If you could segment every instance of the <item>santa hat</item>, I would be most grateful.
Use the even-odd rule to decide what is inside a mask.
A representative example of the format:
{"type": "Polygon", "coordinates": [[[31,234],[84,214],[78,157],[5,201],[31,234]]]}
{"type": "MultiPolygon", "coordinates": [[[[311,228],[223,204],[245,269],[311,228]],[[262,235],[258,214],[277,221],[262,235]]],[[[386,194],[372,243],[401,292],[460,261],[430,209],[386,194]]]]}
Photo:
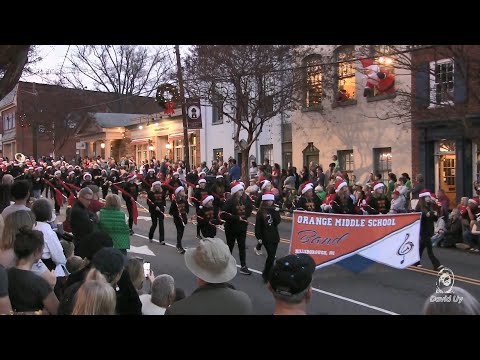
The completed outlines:
{"type": "Polygon", "coordinates": [[[155,172],[155,169],[151,168],[147,171],[150,172],[155,172]]]}
{"type": "Polygon", "coordinates": [[[301,188],[301,193],[302,195],[306,193],[307,191],[312,190],[313,190],[313,184],[309,182],[302,184],[300,188],[301,188]]]}
{"type": "Polygon", "coordinates": [[[339,192],[342,188],[347,186],[347,184],[342,178],[341,180],[337,180],[335,184],[335,191],[338,192],[339,192]]]}
{"type": "Polygon", "coordinates": [[[160,181],[156,181],[152,183],[152,187],[157,186],[155,185],[160,185],[161,187],[162,183],[160,181]]]}
{"type": "Polygon", "coordinates": [[[176,170],[173,174],[173,176],[179,176],[179,172],[177,171],[176,170]]]}
{"type": "Polygon", "coordinates": [[[216,179],[223,178],[223,175],[218,175],[217,174],[216,179]]]}
{"type": "Polygon", "coordinates": [[[245,183],[241,181],[239,182],[245,189],[245,183]]]}
{"type": "Polygon", "coordinates": [[[266,192],[262,195],[262,201],[274,201],[275,198],[273,193],[268,191],[266,192]]]}
{"type": "Polygon", "coordinates": [[[260,181],[261,186],[261,190],[264,190],[266,186],[272,185],[271,184],[271,182],[270,181],[263,178],[264,179],[260,181]]]}
{"type": "Polygon", "coordinates": [[[198,182],[198,184],[206,183],[207,181],[204,179],[199,179],[198,182]]]}
{"type": "Polygon", "coordinates": [[[53,167],[49,165],[49,166],[46,167],[46,169],[51,169],[53,167]]]}
{"type": "Polygon", "coordinates": [[[206,176],[206,173],[203,171],[199,172],[198,175],[199,177],[203,175],[204,176],[206,176]]]}
{"type": "Polygon", "coordinates": [[[138,177],[134,174],[130,174],[127,178],[127,181],[131,181],[137,178],[138,177]]]}
{"type": "Polygon", "coordinates": [[[215,198],[211,195],[206,194],[202,196],[201,204],[204,206],[210,201],[213,201],[214,199],[215,198]]]}
{"type": "Polygon", "coordinates": [[[378,189],[380,189],[384,187],[385,186],[383,182],[375,182],[373,188],[374,192],[375,191],[378,189]]]}
{"type": "Polygon", "coordinates": [[[34,169],[37,171],[42,171],[43,169],[43,167],[38,167],[34,169]]]}
{"type": "Polygon", "coordinates": [[[70,175],[75,175],[75,172],[73,171],[71,171],[67,174],[70,175]]]}
{"type": "Polygon", "coordinates": [[[180,186],[176,188],[175,191],[175,195],[178,195],[179,192],[184,191],[185,191],[184,187],[182,186],[180,186]]]}
{"type": "Polygon", "coordinates": [[[61,171],[57,170],[58,171],[55,171],[54,175],[56,176],[60,176],[61,175],[61,171]]]}
{"type": "Polygon", "coordinates": [[[427,189],[423,189],[419,194],[419,198],[428,197],[432,196],[431,195],[431,194],[430,190],[427,189]]]}
{"type": "Polygon", "coordinates": [[[28,169],[29,170],[33,170],[34,169],[33,166],[29,166],[28,169]]]}
{"type": "Polygon", "coordinates": [[[336,181],[340,180],[343,181],[344,181],[344,178],[342,176],[338,175],[336,177],[336,181]]]}
{"type": "Polygon", "coordinates": [[[114,171],[118,172],[119,171],[115,168],[111,168],[110,172],[111,171],[114,171]]]}
{"type": "Polygon", "coordinates": [[[74,168],[74,166],[73,165],[69,165],[68,164],[67,169],[74,168]]]}
{"type": "Polygon", "coordinates": [[[359,59],[361,63],[363,68],[368,68],[370,66],[374,64],[374,60],[371,58],[361,58],[363,59],[359,59]]]}
{"type": "Polygon", "coordinates": [[[86,173],[83,175],[83,179],[86,180],[87,177],[90,177],[91,180],[92,176],[90,173],[86,173]]]}
{"type": "Polygon", "coordinates": [[[399,191],[396,190],[392,193],[395,195],[400,195],[399,191]]]}
{"type": "Polygon", "coordinates": [[[231,194],[233,195],[237,192],[244,189],[244,187],[237,181],[230,183],[231,190],[231,194]]]}
{"type": "Polygon", "coordinates": [[[477,205],[478,207],[479,203],[479,199],[475,198],[470,198],[472,199],[468,199],[468,203],[473,203],[477,205]]]}

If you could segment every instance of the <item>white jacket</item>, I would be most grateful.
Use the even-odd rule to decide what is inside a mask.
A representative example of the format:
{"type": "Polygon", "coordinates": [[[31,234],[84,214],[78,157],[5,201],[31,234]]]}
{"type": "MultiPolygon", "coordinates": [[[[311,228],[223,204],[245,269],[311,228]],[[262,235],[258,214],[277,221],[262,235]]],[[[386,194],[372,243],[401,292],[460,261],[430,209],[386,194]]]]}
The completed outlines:
{"type": "Polygon", "coordinates": [[[63,248],[56,234],[48,223],[42,222],[37,222],[33,229],[37,230],[42,232],[44,237],[44,246],[42,254],[42,259],[47,259],[51,258],[52,260],[57,266],[56,272],[57,276],[66,276],[67,274],[62,273],[64,268],[60,265],[66,265],[66,259],[63,250],[63,248]]]}

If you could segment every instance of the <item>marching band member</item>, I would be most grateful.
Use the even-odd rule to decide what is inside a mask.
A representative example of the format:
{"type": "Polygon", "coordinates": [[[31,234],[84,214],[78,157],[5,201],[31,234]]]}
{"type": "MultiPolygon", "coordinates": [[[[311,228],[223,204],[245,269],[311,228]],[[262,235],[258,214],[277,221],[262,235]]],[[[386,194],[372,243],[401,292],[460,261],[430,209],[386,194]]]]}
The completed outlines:
{"type": "Polygon", "coordinates": [[[216,225],[220,225],[222,223],[218,219],[218,208],[214,204],[214,198],[212,195],[204,194],[197,210],[197,222],[201,230],[203,237],[208,237],[212,238],[216,236],[216,225]]]}
{"type": "Polygon", "coordinates": [[[162,185],[160,181],[156,181],[152,183],[152,187],[149,191],[147,197],[148,198],[149,210],[151,216],[152,222],[149,232],[149,240],[151,243],[157,226],[158,223],[159,231],[159,241],[161,245],[165,245],[164,234],[164,215],[166,203],[165,197],[165,193],[163,192],[162,185]]]}
{"type": "Polygon", "coordinates": [[[137,202],[138,192],[138,185],[134,181],[136,178],[136,174],[132,174],[127,178],[127,182],[124,184],[123,188],[127,193],[131,195],[131,197],[126,194],[121,193],[126,205],[129,215],[129,219],[128,223],[130,231],[130,235],[134,235],[133,226],[134,221],[133,216],[132,199],[137,202]]]}
{"type": "Polygon", "coordinates": [[[187,215],[189,212],[189,208],[188,203],[185,197],[185,190],[183,186],[178,186],[175,190],[172,198],[172,202],[169,210],[169,214],[173,216],[174,221],[177,231],[177,244],[176,246],[177,250],[180,254],[184,254],[185,250],[182,245],[182,240],[186,224],[188,223],[187,215]]]}

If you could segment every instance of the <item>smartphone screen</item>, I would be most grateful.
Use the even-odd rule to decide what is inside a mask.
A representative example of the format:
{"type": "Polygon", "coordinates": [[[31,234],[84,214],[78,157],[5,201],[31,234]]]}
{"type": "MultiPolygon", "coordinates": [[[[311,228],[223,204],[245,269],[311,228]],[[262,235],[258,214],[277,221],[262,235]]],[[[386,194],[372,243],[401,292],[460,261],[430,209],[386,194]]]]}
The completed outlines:
{"type": "Polygon", "coordinates": [[[143,264],[144,270],[144,274],[146,278],[150,275],[150,262],[146,262],[143,264]]]}

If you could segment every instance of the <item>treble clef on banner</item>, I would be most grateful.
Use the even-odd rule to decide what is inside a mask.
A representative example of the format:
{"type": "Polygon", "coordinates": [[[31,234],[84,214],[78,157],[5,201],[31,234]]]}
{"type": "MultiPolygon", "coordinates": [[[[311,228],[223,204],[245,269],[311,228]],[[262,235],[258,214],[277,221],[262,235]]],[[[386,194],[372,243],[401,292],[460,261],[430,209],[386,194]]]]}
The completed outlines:
{"type": "Polygon", "coordinates": [[[407,233],[405,237],[405,239],[401,246],[399,248],[397,252],[398,256],[403,256],[402,262],[401,260],[400,264],[403,264],[405,260],[405,255],[409,253],[414,247],[414,244],[410,241],[407,242],[407,241],[409,237],[409,233],[407,233]]]}

